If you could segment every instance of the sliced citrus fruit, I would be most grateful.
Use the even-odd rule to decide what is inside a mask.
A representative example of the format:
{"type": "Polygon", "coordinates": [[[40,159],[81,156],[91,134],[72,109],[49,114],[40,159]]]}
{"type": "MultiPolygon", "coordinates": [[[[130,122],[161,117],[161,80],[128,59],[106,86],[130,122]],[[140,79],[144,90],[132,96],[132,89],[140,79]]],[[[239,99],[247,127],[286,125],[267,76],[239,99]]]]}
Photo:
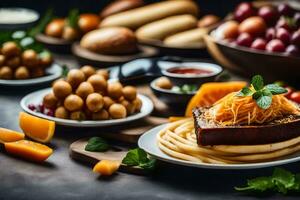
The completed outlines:
{"type": "Polygon", "coordinates": [[[192,115],[192,111],[195,107],[202,106],[200,107],[210,106],[223,97],[232,92],[238,91],[240,90],[247,85],[247,82],[241,81],[233,81],[229,82],[214,82],[202,84],[198,91],[190,101],[187,106],[185,115],[189,117],[193,116],[192,115]]]}
{"type": "Polygon", "coordinates": [[[9,129],[1,128],[0,129],[0,143],[11,142],[12,142],[24,139],[24,136],[26,136],[22,133],[17,132],[9,129]]]}
{"type": "Polygon", "coordinates": [[[41,162],[45,160],[52,154],[53,150],[49,147],[45,145],[31,141],[27,140],[20,140],[15,142],[10,142],[3,144],[5,145],[5,149],[7,153],[32,161],[37,162],[41,162]]]}
{"type": "Polygon", "coordinates": [[[55,128],[55,122],[37,117],[31,115],[23,112],[20,112],[19,117],[19,124],[25,135],[31,138],[32,139],[42,143],[46,143],[50,141],[52,138],[54,134],[55,128]]]}
{"type": "Polygon", "coordinates": [[[119,161],[107,160],[102,160],[100,161],[94,166],[93,171],[94,172],[98,173],[104,176],[109,176],[116,172],[119,168],[120,167],[120,163],[119,161]]]}

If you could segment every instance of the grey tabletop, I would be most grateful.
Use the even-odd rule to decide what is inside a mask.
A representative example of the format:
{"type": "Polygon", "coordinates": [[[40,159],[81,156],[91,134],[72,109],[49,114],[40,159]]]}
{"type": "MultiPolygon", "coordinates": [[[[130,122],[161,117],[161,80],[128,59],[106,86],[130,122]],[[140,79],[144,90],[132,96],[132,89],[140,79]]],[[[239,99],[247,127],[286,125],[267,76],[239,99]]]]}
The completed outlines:
{"type": "MultiPolygon", "coordinates": [[[[251,170],[219,170],[197,169],[177,166],[165,163],[159,163],[159,168],[151,175],[145,176],[120,173],[108,178],[99,177],[92,172],[92,166],[77,162],[70,158],[68,150],[70,144],[77,139],[88,136],[97,135],[102,129],[74,129],[58,127],[54,138],[51,143],[51,147],[55,150],[53,155],[43,164],[36,164],[6,155],[3,150],[0,154],[0,199],[28,199],[32,200],[49,199],[87,199],[140,199],[229,199],[254,199],[258,198],[279,199],[283,199],[281,195],[266,194],[257,196],[257,195],[242,194],[234,191],[234,186],[239,186],[244,184],[247,178],[271,174],[274,168],[270,168],[251,170]]],[[[18,114],[21,110],[19,103],[22,97],[26,94],[37,89],[33,87],[32,88],[15,90],[6,88],[0,88],[0,127],[19,130],[18,121],[18,114]]],[[[67,64],[72,67],[78,66],[72,56],[57,56],[57,61],[63,64],[67,64]]],[[[300,171],[300,163],[294,163],[283,167],[294,172],[300,171]]],[[[296,196],[289,196],[285,199],[300,199],[296,196]]]]}

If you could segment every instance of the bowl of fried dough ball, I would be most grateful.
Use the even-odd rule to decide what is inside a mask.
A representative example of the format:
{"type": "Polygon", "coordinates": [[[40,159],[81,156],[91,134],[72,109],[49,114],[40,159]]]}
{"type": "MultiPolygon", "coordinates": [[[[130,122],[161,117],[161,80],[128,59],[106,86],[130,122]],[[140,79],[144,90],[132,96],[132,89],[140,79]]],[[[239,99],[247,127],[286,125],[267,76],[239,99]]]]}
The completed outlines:
{"type": "Polygon", "coordinates": [[[53,59],[50,53],[45,51],[40,53],[36,52],[35,50],[31,49],[22,50],[14,41],[9,41],[2,44],[0,51],[0,79],[9,80],[20,80],[36,78],[40,77],[45,76],[46,72],[46,68],[50,67],[53,61],[53,59]]]}
{"type": "Polygon", "coordinates": [[[137,96],[137,91],[135,87],[131,86],[123,86],[119,81],[108,81],[109,77],[109,72],[104,69],[96,70],[93,66],[86,65],[78,69],[71,69],[67,74],[65,78],[58,80],[53,83],[51,93],[44,96],[42,105],[44,110],[47,110],[47,115],[63,119],[68,119],[81,121],[86,120],[98,120],[121,119],[139,112],[142,106],[142,101],[137,96]]]}

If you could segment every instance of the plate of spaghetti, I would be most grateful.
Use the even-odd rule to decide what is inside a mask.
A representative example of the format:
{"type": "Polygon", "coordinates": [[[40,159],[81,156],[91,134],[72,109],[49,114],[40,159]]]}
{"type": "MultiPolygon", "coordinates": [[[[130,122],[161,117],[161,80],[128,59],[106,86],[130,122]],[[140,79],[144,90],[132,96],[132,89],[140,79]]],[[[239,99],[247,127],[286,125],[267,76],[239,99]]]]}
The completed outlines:
{"type": "Polygon", "coordinates": [[[275,84],[263,85],[263,80],[261,76],[255,76],[252,80],[251,85],[239,91],[229,93],[214,103],[210,106],[202,107],[197,107],[193,109],[193,117],[186,118],[156,127],[142,135],[138,142],[139,147],[143,149],[152,156],[158,159],[177,164],[196,167],[206,168],[229,169],[247,169],[274,166],[300,161],[300,109],[297,104],[287,99],[284,94],[286,90],[275,84]]]}

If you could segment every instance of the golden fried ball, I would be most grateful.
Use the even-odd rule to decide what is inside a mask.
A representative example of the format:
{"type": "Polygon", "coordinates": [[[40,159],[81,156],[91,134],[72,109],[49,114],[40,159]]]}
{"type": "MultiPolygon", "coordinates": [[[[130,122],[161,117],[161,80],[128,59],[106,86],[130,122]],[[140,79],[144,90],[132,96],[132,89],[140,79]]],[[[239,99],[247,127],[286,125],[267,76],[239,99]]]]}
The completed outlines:
{"type": "Polygon", "coordinates": [[[87,82],[91,83],[95,91],[100,92],[105,92],[107,88],[107,82],[103,76],[96,74],[93,75],[88,78],[87,82]]]}
{"type": "Polygon", "coordinates": [[[57,106],[58,100],[53,93],[48,93],[50,94],[45,95],[43,99],[43,105],[47,108],[55,108],[57,106]]]}
{"type": "Polygon", "coordinates": [[[91,93],[93,94],[89,94],[86,99],[86,105],[89,110],[93,112],[97,112],[101,110],[102,109],[104,105],[104,101],[102,95],[101,95],[98,93],[91,93]]]}
{"type": "Polygon", "coordinates": [[[69,112],[65,107],[62,106],[58,107],[55,111],[55,117],[63,119],[68,119],[69,117],[69,112]]]}
{"type": "Polygon", "coordinates": [[[138,98],[137,98],[132,102],[135,106],[135,109],[138,113],[141,109],[142,105],[142,101],[138,98]]]}
{"type": "Polygon", "coordinates": [[[43,67],[47,67],[51,65],[53,61],[53,59],[51,55],[52,54],[48,54],[44,55],[40,57],[39,58],[39,65],[43,67]]]}
{"type": "Polygon", "coordinates": [[[110,117],[108,112],[106,111],[108,110],[103,109],[102,110],[98,111],[100,112],[92,113],[92,119],[95,120],[106,120],[110,118],[108,117],[110,117]]]}
{"type": "Polygon", "coordinates": [[[3,66],[5,63],[5,56],[4,55],[0,55],[0,66],[3,66]]]}
{"type": "Polygon", "coordinates": [[[81,83],[85,81],[85,76],[83,72],[81,70],[77,69],[72,69],[68,72],[66,80],[70,83],[73,88],[77,88],[80,84],[81,83]]]}
{"type": "Polygon", "coordinates": [[[127,114],[126,108],[121,104],[116,103],[112,105],[109,108],[109,112],[110,116],[114,119],[118,119],[125,118],[127,114]]]}
{"type": "Polygon", "coordinates": [[[32,69],[30,73],[32,78],[41,77],[45,75],[45,72],[43,68],[39,67],[32,69]]]}
{"type": "Polygon", "coordinates": [[[123,94],[122,90],[123,88],[121,83],[119,82],[115,82],[111,83],[108,83],[107,91],[108,95],[109,96],[114,99],[118,100],[123,94]]]}
{"type": "Polygon", "coordinates": [[[168,89],[166,90],[172,89],[173,85],[170,80],[166,77],[160,77],[160,79],[159,77],[155,83],[156,86],[163,89],[168,89]]]}
{"type": "Polygon", "coordinates": [[[12,79],[13,77],[13,71],[10,67],[6,66],[4,66],[0,68],[0,79],[12,79]]]}
{"type": "Polygon", "coordinates": [[[96,70],[94,69],[95,68],[89,65],[86,65],[81,68],[80,69],[85,75],[86,79],[88,79],[88,78],[96,73],[96,70]]]}
{"type": "Polygon", "coordinates": [[[104,96],[103,99],[104,103],[104,107],[105,109],[109,109],[109,107],[115,103],[116,103],[113,99],[107,96],[104,96]]]}
{"type": "Polygon", "coordinates": [[[45,29],[45,34],[49,36],[56,37],[61,37],[62,35],[63,29],[65,24],[65,20],[61,18],[55,18],[57,19],[53,19],[51,22],[50,21],[47,25],[45,29]]]}
{"type": "Polygon", "coordinates": [[[70,115],[70,119],[72,120],[76,120],[81,121],[86,119],[86,116],[84,112],[82,111],[73,111],[75,112],[71,112],[70,115]]]}
{"type": "Polygon", "coordinates": [[[30,74],[28,69],[24,66],[20,66],[22,67],[18,67],[15,72],[15,78],[18,79],[26,79],[30,78],[30,74]]]}
{"type": "Polygon", "coordinates": [[[37,54],[34,50],[30,49],[26,50],[22,53],[22,63],[26,66],[31,69],[32,68],[36,67],[39,63],[39,59],[37,54]]]}
{"type": "Polygon", "coordinates": [[[132,100],[136,99],[137,95],[137,91],[135,87],[131,86],[125,86],[122,91],[123,91],[123,94],[124,98],[130,101],[134,101],[132,100]]]}
{"type": "Polygon", "coordinates": [[[59,99],[63,99],[72,93],[72,89],[71,85],[67,82],[63,80],[57,80],[59,81],[55,81],[55,84],[54,82],[52,89],[53,87],[53,92],[55,96],[59,99]]]}
{"type": "Polygon", "coordinates": [[[107,80],[109,79],[109,71],[105,69],[98,69],[96,72],[96,74],[98,74],[102,76],[107,80]]]}
{"type": "Polygon", "coordinates": [[[94,89],[92,85],[88,82],[82,82],[78,87],[76,91],[76,94],[82,98],[82,99],[86,99],[86,98],[89,94],[94,93],[94,89]]]}
{"type": "Polygon", "coordinates": [[[81,110],[84,104],[84,103],[81,97],[77,95],[71,94],[69,96],[68,95],[64,101],[64,106],[67,110],[72,112],[75,111],[81,110]]]}
{"type": "Polygon", "coordinates": [[[5,42],[2,47],[2,51],[1,49],[3,55],[7,57],[16,56],[20,55],[21,50],[20,49],[15,42],[9,41],[10,42],[5,42]]]}
{"type": "Polygon", "coordinates": [[[21,62],[20,58],[16,56],[15,57],[11,57],[6,60],[6,65],[9,66],[14,69],[20,66],[21,62]]]}
{"type": "Polygon", "coordinates": [[[125,100],[123,100],[120,102],[126,109],[128,115],[130,115],[134,113],[136,109],[135,104],[131,102],[128,102],[130,101],[123,99],[125,100]]]}

